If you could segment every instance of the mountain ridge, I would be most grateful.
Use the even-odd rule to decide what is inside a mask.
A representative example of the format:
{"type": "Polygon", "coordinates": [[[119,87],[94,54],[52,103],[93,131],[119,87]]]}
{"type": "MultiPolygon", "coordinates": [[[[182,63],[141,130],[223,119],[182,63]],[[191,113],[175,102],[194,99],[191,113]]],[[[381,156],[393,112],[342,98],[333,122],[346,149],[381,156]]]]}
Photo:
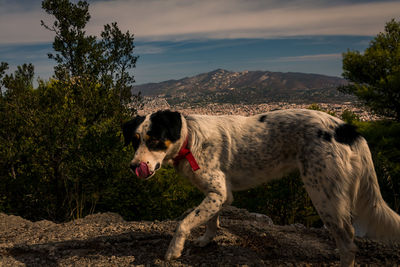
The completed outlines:
{"type": "Polygon", "coordinates": [[[151,83],[135,86],[132,91],[135,94],[139,92],[145,96],[162,97],[166,98],[169,103],[175,104],[183,102],[196,103],[206,102],[227,103],[256,103],[276,101],[305,102],[336,102],[351,101],[352,97],[342,94],[336,88],[348,82],[342,78],[317,74],[312,74],[296,72],[247,71],[235,72],[222,69],[217,69],[210,72],[202,73],[194,76],[182,78],[177,80],[169,80],[157,83],[151,83]]]}

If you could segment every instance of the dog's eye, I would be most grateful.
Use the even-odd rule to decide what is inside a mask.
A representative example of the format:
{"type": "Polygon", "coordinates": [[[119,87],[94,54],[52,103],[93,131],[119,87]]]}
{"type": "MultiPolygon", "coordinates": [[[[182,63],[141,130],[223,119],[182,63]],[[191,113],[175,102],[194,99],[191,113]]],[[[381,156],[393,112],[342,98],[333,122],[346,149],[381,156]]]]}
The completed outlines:
{"type": "Polygon", "coordinates": [[[137,150],[140,144],[140,134],[136,133],[133,136],[132,144],[135,151],[137,150]]]}
{"type": "Polygon", "coordinates": [[[147,142],[147,143],[151,145],[155,145],[159,143],[159,141],[155,139],[151,138],[152,139],[148,139],[147,142]]]}

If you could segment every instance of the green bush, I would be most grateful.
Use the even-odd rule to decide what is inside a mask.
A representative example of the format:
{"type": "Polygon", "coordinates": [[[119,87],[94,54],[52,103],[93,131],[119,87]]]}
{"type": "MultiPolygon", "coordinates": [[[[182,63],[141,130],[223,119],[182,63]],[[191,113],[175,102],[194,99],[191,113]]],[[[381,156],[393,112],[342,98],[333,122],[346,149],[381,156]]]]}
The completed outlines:
{"type": "Polygon", "coordinates": [[[98,210],[113,211],[122,215],[125,219],[132,220],[160,220],[174,218],[178,217],[186,210],[199,204],[204,196],[204,195],[190,184],[187,179],[178,175],[172,167],[161,168],[150,180],[141,180],[131,173],[122,179],[117,179],[113,180],[102,200],[98,205],[98,210]]]}
{"type": "Polygon", "coordinates": [[[107,181],[120,172],[123,157],[120,130],[121,120],[128,117],[119,104],[119,97],[111,91],[107,91],[108,98],[104,99],[101,95],[106,93],[99,86],[86,84],[78,94],[74,93],[73,86],[59,82],[43,83],[35,90],[29,88],[14,90],[9,89],[6,95],[2,97],[0,119],[0,175],[2,182],[0,186],[0,197],[4,211],[18,214],[31,219],[38,219],[45,218],[60,221],[72,218],[77,218],[89,213],[96,203],[97,197],[107,186],[107,181]],[[100,109],[96,105],[102,105],[100,116],[95,113],[100,109]]]}
{"type": "Polygon", "coordinates": [[[286,224],[301,223],[308,226],[321,226],[321,221],[306,192],[298,173],[296,172],[282,179],[273,181],[253,189],[241,192],[237,192],[233,195],[235,199],[233,205],[243,208],[253,212],[262,213],[270,216],[275,224],[286,224]]]}

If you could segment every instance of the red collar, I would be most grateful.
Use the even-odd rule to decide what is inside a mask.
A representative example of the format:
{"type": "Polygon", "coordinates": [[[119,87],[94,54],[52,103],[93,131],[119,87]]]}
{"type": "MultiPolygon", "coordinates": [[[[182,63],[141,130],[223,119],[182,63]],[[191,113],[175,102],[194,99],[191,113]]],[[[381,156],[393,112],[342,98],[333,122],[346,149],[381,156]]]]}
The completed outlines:
{"type": "Polygon", "coordinates": [[[193,171],[200,169],[192,153],[187,146],[188,144],[188,137],[187,137],[180,150],[177,156],[173,159],[174,165],[175,166],[177,166],[180,161],[181,160],[185,158],[187,159],[193,171]]]}

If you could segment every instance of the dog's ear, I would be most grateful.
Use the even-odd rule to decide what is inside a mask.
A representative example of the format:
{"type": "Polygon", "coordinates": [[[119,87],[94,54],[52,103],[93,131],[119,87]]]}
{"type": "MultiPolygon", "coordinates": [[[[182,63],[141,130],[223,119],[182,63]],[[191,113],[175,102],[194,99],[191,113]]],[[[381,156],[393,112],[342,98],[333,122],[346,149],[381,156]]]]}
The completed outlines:
{"type": "Polygon", "coordinates": [[[122,125],[122,129],[125,143],[124,145],[126,146],[130,144],[131,143],[133,139],[133,135],[139,125],[144,121],[145,117],[143,116],[136,116],[135,118],[127,122],[122,125]]]}
{"type": "Polygon", "coordinates": [[[181,136],[182,121],[180,112],[175,112],[168,110],[163,111],[159,111],[152,114],[150,118],[151,122],[151,126],[150,128],[149,135],[157,137],[161,139],[167,139],[173,142],[177,141],[181,136]]]}

